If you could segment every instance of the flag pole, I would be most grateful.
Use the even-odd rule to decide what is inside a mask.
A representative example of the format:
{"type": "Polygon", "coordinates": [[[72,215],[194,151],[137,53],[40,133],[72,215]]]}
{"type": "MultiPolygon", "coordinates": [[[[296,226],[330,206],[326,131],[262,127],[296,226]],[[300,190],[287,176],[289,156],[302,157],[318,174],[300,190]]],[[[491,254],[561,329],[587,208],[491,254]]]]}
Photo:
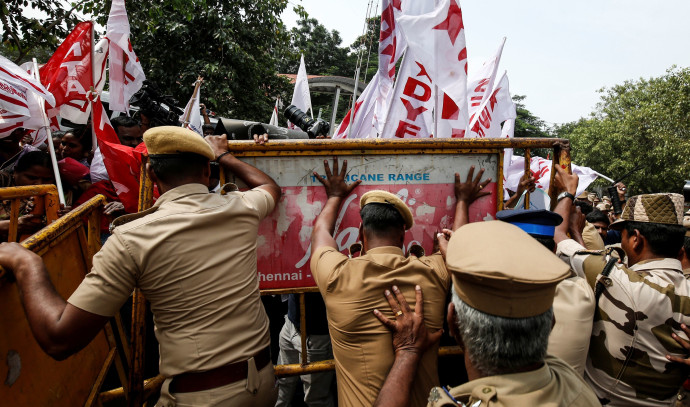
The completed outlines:
{"type": "MultiPolygon", "coordinates": [[[[390,93],[391,97],[390,103],[388,104],[386,114],[384,118],[385,120],[384,128],[382,130],[382,134],[384,134],[386,129],[389,125],[389,121],[388,119],[394,103],[393,97],[395,96],[401,78],[398,71],[393,86],[390,93]]],[[[404,65],[407,57],[407,52],[410,50],[407,46],[403,52],[402,59],[400,65],[401,69],[404,65]]]]}
{"type": "MultiPolygon", "coordinates": [[[[95,36],[95,29],[94,31],[95,22],[91,19],[91,40],[90,57],[91,61],[92,81],[92,92],[96,91],[95,90],[96,84],[96,72],[94,60],[95,36]]],[[[95,152],[98,145],[93,120],[93,107],[92,103],[90,103],[92,111],[91,129],[92,131],[92,153],[95,152]]]]}
{"type": "MultiPolygon", "coordinates": [[[[45,103],[42,98],[38,94],[37,96],[39,100],[40,110],[44,125],[45,130],[47,134],[47,142],[55,179],[60,204],[66,205],[65,198],[55,152],[54,145],[52,139],[52,134],[49,121],[45,112],[45,103]]],[[[40,79],[37,62],[35,58],[32,59],[33,65],[33,70],[34,78],[40,82],[40,79]]]]}

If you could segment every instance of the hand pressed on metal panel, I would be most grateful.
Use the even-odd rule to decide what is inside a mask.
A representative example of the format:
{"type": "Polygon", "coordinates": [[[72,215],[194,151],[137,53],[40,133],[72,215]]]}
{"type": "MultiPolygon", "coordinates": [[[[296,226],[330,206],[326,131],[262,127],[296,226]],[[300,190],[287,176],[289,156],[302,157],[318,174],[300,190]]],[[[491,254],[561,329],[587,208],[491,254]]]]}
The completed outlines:
{"type": "Polygon", "coordinates": [[[339,167],[337,158],[333,158],[333,171],[332,173],[327,160],[324,160],[324,165],[326,178],[321,177],[315,170],[312,174],[324,185],[328,197],[346,198],[352,191],[356,187],[362,182],[358,180],[348,185],[345,180],[347,172],[347,160],[343,161],[342,169],[339,172],[339,167]]]}
{"type": "MultiPolygon", "coordinates": [[[[674,340],[675,339],[688,353],[686,358],[676,356],[666,355],[667,359],[673,362],[684,364],[690,366],[690,342],[683,339],[674,333],[670,334],[674,340]]],[[[688,338],[690,338],[690,329],[685,324],[681,324],[681,328],[688,338]]]]}
{"type": "Polygon", "coordinates": [[[9,271],[13,271],[20,265],[28,261],[35,260],[40,261],[40,257],[31,251],[25,248],[19,243],[12,242],[8,243],[0,243],[0,267],[2,267],[9,271]]]}
{"type": "Polygon", "coordinates": [[[482,182],[480,182],[485,170],[481,169],[475,178],[474,173],[475,167],[471,166],[467,176],[467,180],[464,182],[461,181],[459,173],[455,173],[455,178],[454,193],[457,201],[464,201],[468,203],[471,203],[484,196],[492,194],[491,192],[484,189],[491,181],[491,177],[482,182]]]}
{"type": "Polygon", "coordinates": [[[395,298],[389,290],[385,290],[384,294],[390,305],[395,317],[394,321],[387,318],[378,310],[373,311],[375,315],[393,334],[393,348],[395,353],[404,352],[414,353],[420,355],[440,340],[443,330],[440,329],[432,333],[428,331],[424,321],[423,308],[423,297],[421,288],[418,284],[415,288],[416,303],[414,313],[410,308],[401,292],[396,285],[392,287],[395,298]]]}

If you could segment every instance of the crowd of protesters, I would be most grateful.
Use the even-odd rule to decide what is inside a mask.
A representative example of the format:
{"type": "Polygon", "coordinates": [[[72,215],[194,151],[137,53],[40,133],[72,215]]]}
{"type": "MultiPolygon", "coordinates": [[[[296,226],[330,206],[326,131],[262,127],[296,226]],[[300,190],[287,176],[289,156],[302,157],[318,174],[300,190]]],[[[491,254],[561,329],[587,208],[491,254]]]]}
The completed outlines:
{"type": "MultiPolygon", "coordinates": [[[[280,187],[267,175],[229,155],[225,136],[214,136],[204,107],[206,141],[189,131],[162,125],[145,112],[113,118],[112,124],[122,145],[135,147],[144,141],[151,157],[150,173],[162,194],[157,211],[120,226],[94,262],[94,270],[61,310],[79,327],[87,322],[93,335],[122,304],[134,285],[147,289],[161,345],[161,371],[167,378],[158,405],[292,405],[300,380],[305,404],[312,406],[503,405],[658,406],[684,403],[690,363],[690,282],[684,277],[690,270],[690,217],[679,194],[630,195],[620,182],[613,198],[590,191],[576,196],[578,178],[556,165],[555,186],[558,196],[554,211],[509,209],[497,214],[497,221],[469,224],[468,207],[489,193],[482,189],[490,182],[479,168],[455,175],[454,196],[456,204],[454,226],[438,234],[439,251],[425,256],[402,252],[401,245],[415,218],[404,202],[386,191],[374,191],[361,196],[360,256],[341,255],[332,236],[341,203],[360,183],[346,184],[347,162],[325,163],[326,178],[316,175],[329,196],[313,226],[310,267],[320,292],[308,295],[307,340],[308,362],[335,358],[335,381],[332,373],[317,373],[273,381],[273,363],[297,363],[301,360],[300,311],[295,295],[281,300],[259,299],[255,252],[258,221],[272,212],[280,196],[280,187]],[[210,214],[226,201],[208,196],[211,160],[235,174],[252,189],[227,194],[230,212],[210,214]],[[465,355],[451,371],[438,373],[437,357],[442,328],[455,339],[465,355]],[[231,233],[226,241],[243,242],[254,257],[228,249],[227,259],[217,259],[203,239],[213,227],[216,233],[231,233]],[[228,268],[226,261],[245,271],[241,290],[228,281],[220,285],[235,294],[229,299],[205,281],[207,271],[219,282],[228,268]],[[174,298],[163,277],[183,280],[197,291],[174,298]],[[217,330],[230,332],[232,347],[203,333],[217,330]],[[154,258],[168,267],[160,276],[146,270],[154,258]],[[193,282],[165,259],[172,256],[196,278],[193,282]],[[230,213],[240,227],[233,235],[221,221],[230,213]],[[152,248],[132,255],[131,241],[152,248]],[[182,242],[170,231],[177,227],[186,230],[182,242]],[[122,285],[122,290],[105,289],[100,300],[98,287],[122,285]],[[613,210],[612,198],[624,204],[620,214],[613,210]],[[203,252],[210,256],[197,263],[187,261],[203,252]],[[193,317],[190,303],[208,314],[193,317]],[[145,240],[155,231],[157,245],[145,240]],[[250,329],[237,322],[251,318],[250,329]]],[[[68,210],[98,194],[105,195],[104,242],[109,223],[126,212],[106,172],[94,171],[103,158],[92,144],[91,126],[86,124],[52,134],[68,210]]],[[[21,128],[0,141],[0,188],[56,183],[47,146],[32,147],[21,128]]],[[[1,245],[0,265],[17,272],[18,285],[30,284],[23,266],[37,260],[13,246],[1,245]]],[[[30,199],[25,199],[19,210],[19,235],[29,235],[46,225],[30,199]]],[[[527,174],[504,206],[512,208],[523,193],[534,190],[534,179],[527,174]]],[[[52,355],[60,359],[79,350],[85,340],[61,343],[52,355]]],[[[8,239],[10,204],[4,201],[0,207],[0,239],[8,239]]],[[[26,316],[37,319],[42,311],[28,307],[26,316]]],[[[44,348],[55,345],[34,331],[44,348]]],[[[66,339],[76,334],[64,327],[66,339]]]]}

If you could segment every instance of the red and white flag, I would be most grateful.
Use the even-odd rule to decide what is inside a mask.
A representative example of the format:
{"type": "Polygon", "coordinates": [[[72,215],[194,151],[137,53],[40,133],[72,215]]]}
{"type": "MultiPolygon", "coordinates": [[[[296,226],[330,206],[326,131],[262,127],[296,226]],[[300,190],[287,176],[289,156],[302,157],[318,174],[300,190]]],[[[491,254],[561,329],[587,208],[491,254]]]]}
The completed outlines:
{"type": "Polygon", "coordinates": [[[483,102],[491,95],[494,85],[503,49],[505,44],[506,38],[504,37],[497,51],[493,57],[483,63],[482,67],[470,76],[468,82],[468,108],[469,116],[472,117],[476,114],[483,102]]]}
{"type": "Polygon", "coordinates": [[[93,84],[91,49],[93,30],[93,22],[87,21],[78,24],[58,48],[48,62],[39,69],[41,81],[55,97],[55,104],[46,113],[50,119],[59,115],[71,121],[82,124],[87,122],[89,105],[87,98],[87,93],[93,84]],[[62,109],[64,105],[72,108],[70,110],[62,109]]]}
{"type": "Polygon", "coordinates": [[[471,119],[468,131],[466,136],[473,138],[496,138],[501,137],[501,123],[507,120],[516,118],[516,107],[512,100],[509,89],[509,83],[507,73],[504,73],[500,80],[489,96],[484,101],[479,109],[471,119]]]}
{"type": "MultiPolygon", "coordinates": [[[[536,187],[544,191],[548,191],[550,185],[551,169],[553,164],[552,161],[538,156],[533,156],[530,163],[530,170],[536,181],[536,187]]],[[[524,173],[524,157],[516,155],[514,155],[511,163],[506,174],[506,179],[504,187],[509,190],[516,191],[520,180],[524,173]]],[[[572,173],[579,176],[579,182],[576,195],[580,194],[599,176],[597,172],[588,167],[579,166],[571,163],[572,173]]]]}
{"type": "Polygon", "coordinates": [[[357,100],[355,104],[354,122],[352,119],[352,109],[349,110],[344,118],[333,134],[333,139],[346,138],[375,138],[377,135],[377,130],[374,124],[374,114],[376,106],[376,96],[380,82],[381,77],[381,73],[377,72],[357,100]]]}
{"type": "Polygon", "coordinates": [[[195,88],[192,96],[186,106],[183,115],[179,117],[182,126],[191,130],[197,133],[203,137],[203,131],[202,126],[203,124],[200,112],[200,90],[201,84],[198,84],[195,88]]]}
{"type": "Polygon", "coordinates": [[[93,102],[93,123],[98,143],[108,175],[115,189],[120,200],[123,204],[127,213],[136,213],[138,208],[139,180],[141,161],[140,154],[136,152],[140,147],[134,148],[120,144],[119,139],[109,120],[106,112],[99,97],[93,102]]]}
{"type": "Polygon", "coordinates": [[[414,58],[414,55],[409,48],[400,68],[398,80],[392,99],[387,120],[381,138],[427,138],[432,136],[433,130],[433,120],[432,113],[434,106],[432,77],[428,74],[424,65],[414,58]]]}
{"type": "MultiPolygon", "coordinates": [[[[433,11],[419,15],[413,15],[401,13],[397,16],[397,22],[401,27],[407,41],[408,47],[412,52],[417,61],[423,65],[434,84],[438,89],[446,94],[449,102],[453,102],[455,107],[443,100],[442,115],[450,118],[459,124],[458,133],[467,127],[462,125],[467,122],[468,113],[467,92],[467,53],[462,12],[457,0],[442,0],[433,11]]],[[[451,136],[445,133],[445,137],[451,136]]]]}
{"type": "Polygon", "coordinates": [[[47,89],[26,70],[18,66],[6,58],[0,55],[0,139],[8,136],[18,128],[38,129],[44,126],[42,111],[44,103],[55,104],[55,98],[47,89]]]}
{"type": "MultiPolygon", "coordinates": [[[[307,74],[303,54],[300,60],[300,66],[299,66],[294,88],[291,104],[298,108],[303,112],[310,115],[313,119],[313,114],[310,96],[307,74]]],[[[294,124],[288,121],[288,128],[293,129],[295,128],[294,124]]]]}
{"type": "Polygon", "coordinates": [[[130,29],[124,0],[113,0],[107,24],[106,37],[109,41],[110,56],[109,61],[109,89],[110,95],[109,106],[111,110],[128,113],[129,108],[129,100],[142,86],[145,79],[145,75],[140,62],[133,49],[130,37],[130,29]]]}

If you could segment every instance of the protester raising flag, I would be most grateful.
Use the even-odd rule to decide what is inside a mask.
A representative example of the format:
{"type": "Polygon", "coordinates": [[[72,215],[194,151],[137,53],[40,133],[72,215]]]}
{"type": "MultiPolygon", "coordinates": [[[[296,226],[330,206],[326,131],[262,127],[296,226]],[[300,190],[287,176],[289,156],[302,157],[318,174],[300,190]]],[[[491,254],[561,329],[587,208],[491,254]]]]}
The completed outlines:
{"type": "Polygon", "coordinates": [[[193,94],[186,106],[183,115],[179,117],[183,127],[187,128],[203,136],[203,131],[202,126],[203,124],[200,112],[200,87],[203,80],[200,76],[195,83],[193,94]]]}
{"type": "MultiPolygon", "coordinates": [[[[398,12],[397,20],[407,41],[408,47],[415,57],[424,67],[430,78],[440,91],[448,96],[442,100],[441,115],[436,114],[436,120],[443,116],[453,120],[457,126],[451,133],[460,136],[465,128],[468,120],[467,85],[467,52],[465,38],[464,26],[461,9],[456,0],[444,0],[439,2],[436,8],[431,12],[419,15],[412,15],[398,12]]],[[[450,137],[452,134],[444,134],[443,137],[450,137]]]]}
{"type": "Polygon", "coordinates": [[[504,73],[497,85],[493,90],[488,98],[485,99],[478,110],[471,119],[466,137],[477,137],[482,138],[486,137],[493,138],[497,138],[501,137],[501,123],[507,120],[516,118],[516,108],[510,95],[507,73],[504,73]]]}
{"type": "Polygon", "coordinates": [[[117,135],[108,118],[99,96],[93,101],[93,127],[96,134],[98,144],[109,177],[121,202],[124,206],[127,213],[136,213],[138,209],[139,178],[141,162],[140,155],[136,149],[121,144],[117,135]]]}
{"type": "Polygon", "coordinates": [[[24,70],[0,54],[0,139],[9,136],[16,128],[23,128],[38,129],[44,125],[42,118],[43,101],[50,105],[55,105],[55,98],[41,83],[24,70]]]}
{"type": "MultiPolygon", "coordinates": [[[[303,112],[309,114],[313,119],[313,114],[308,83],[308,79],[303,54],[300,60],[300,64],[295,83],[291,104],[298,108],[303,112]]],[[[288,121],[288,128],[293,129],[295,128],[294,124],[288,121]]]]}
{"type": "Polygon", "coordinates": [[[130,29],[124,0],[113,0],[107,24],[106,37],[109,42],[110,55],[109,60],[109,87],[110,97],[109,106],[111,110],[128,113],[130,99],[142,86],[145,79],[145,74],[138,58],[133,49],[130,38],[130,29]]]}

